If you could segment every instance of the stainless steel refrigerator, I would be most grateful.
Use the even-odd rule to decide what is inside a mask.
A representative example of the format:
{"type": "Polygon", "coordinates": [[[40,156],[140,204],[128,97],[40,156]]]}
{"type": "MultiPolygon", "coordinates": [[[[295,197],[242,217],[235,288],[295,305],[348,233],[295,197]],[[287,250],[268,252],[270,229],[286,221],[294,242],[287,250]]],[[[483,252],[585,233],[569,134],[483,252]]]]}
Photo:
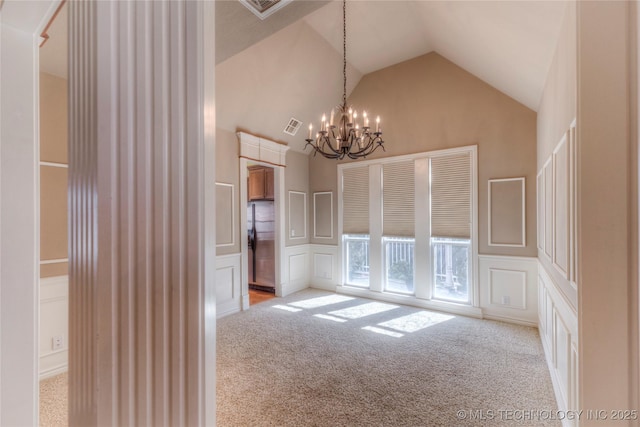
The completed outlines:
{"type": "Polygon", "coordinates": [[[275,215],[275,211],[274,202],[269,200],[261,200],[248,202],[247,213],[248,222],[249,266],[249,285],[253,288],[272,291],[275,290],[275,229],[274,225],[275,215]]]}

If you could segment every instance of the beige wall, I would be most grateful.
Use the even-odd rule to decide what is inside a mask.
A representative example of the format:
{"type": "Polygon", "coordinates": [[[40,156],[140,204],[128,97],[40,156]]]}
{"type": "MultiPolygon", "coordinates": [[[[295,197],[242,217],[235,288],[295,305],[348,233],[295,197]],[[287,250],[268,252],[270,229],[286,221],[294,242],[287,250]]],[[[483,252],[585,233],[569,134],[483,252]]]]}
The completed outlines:
{"type": "MultiPolygon", "coordinates": [[[[67,169],[62,167],[40,165],[40,257],[42,261],[57,259],[64,259],[68,257],[67,240],[68,215],[67,210],[67,169]]],[[[40,73],[40,161],[64,165],[68,164],[67,155],[68,136],[67,123],[67,80],[45,73],[40,73]]],[[[49,277],[67,274],[67,262],[42,265],[40,269],[40,277],[49,277]]]]}
{"type": "Polygon", "coordinates": [[[239,224],[240,218],[239,203],[240,197],[238,148],[239,144],[236,133],[217,128],[216,133],[216,182],[232,184],[234,189],[235,205],[232,210],[231,206],[224,212],[229,215],[229,219],[225,219],[220,222],[227,223],[231,222],[230,216],[235,213],[234,246],[228,246],[218,247],[216,251],[217,255],[233,254],[240,252],[240,232],[239,224]]]}
{"type": "MultiPolygon", "coordinates": [[[[436,53],[431,53],[366,75],[351,94],[350,103],[359,111],[364,105],[372,117],[381,115],[386,152],[377,151],[371,158],[393,156],[477,144],[478,150],[479,253],[484,254],[496,254],[526,256],[536,256],[536,211],[535,207],[536,147],[536,113],[490,86],[436,53]],[[488,179],[519,177],[526,177],[526,248],[488,247],[488,179]]],[[[310,159],[311,191],[333,191],[336,195],[336,163],[317,156],[310,159]]],[[[337,236],[337,220],[334,225],[334,235],[337,236]]],[[[328,243],[325,239],[316,243],[328,243]]]]}
{"type": "MultiPolygon", "coordinates": [[[[537,127],[538,134],[537,141],[537,170],[541,169],[576,117],[576,92],[577,80],[576,63],[577,59],[576,40],[576,6],[575,2],[569,2],[566,10],[555,53],[547,76],[538,114],[537,127]]],[[[562,276],[545,256],[539,256],[540,261],[545,267],[548,273],[570,302],[574,309],[577,307],[577,293],[567,280],[562,276]]]]}
{"type": "MultiPolygon", "coordinates": [[[[633,348],[630,325],[638,320],[631,315],[637,308],[638,301],[628,298],[639,284],[631,280],[630,251],[638,237],[631,234],[630,223],[638,220],[632,216],[630,189],[631,170],[630,115],[630,66],[629,62],[630,34],[630,2],[579,2],[577,6],[577,96],[578,150],[577,154],[578,188],[577,203],[578,215],[578,315],[580,357],[579,368],[579,401],[581,409],[600,408],[604,410],[618,408],[638,409],[638,400],[630,402],[631,392],[637,379],[631,376],[638,362],[637,349],[633,348]]],[[[580,424],[588,426],[598,424],[592,421],[580,424]]]]}
{"type": "Polygon", "coordinates": [[[310,209],[309,180],[309,159],[308,155],[291,150],[286,152],[285,185],[285,210],[287,235],[285,245],[292,246],[309,243],[310,239],[310,222],[308,218],[310,209]],[[293,207],[289,207],[289,191],[300,192],[306,194],[306,211],[293,207]],[[292,239],[289,230],[289,226],[293,220],[296,223],[301,224],[306,221],[305,238],[292,239]],[[291,212],[292,218],[288,217],[291,212]]]}
{"type": "Polygon", "coordinates": [[[547,77],[538,112],[537,130],[538,134],[537,143],[537,170],[541,168],[576,116],[576,7],[574,2],[568,2],[556,49],[547,77]]]}

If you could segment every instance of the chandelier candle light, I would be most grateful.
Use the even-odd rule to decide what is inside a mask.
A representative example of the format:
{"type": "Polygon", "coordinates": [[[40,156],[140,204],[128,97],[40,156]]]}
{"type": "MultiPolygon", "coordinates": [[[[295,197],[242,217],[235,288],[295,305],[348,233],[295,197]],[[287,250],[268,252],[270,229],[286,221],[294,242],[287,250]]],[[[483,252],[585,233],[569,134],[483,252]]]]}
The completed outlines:
{"type": "Polygon", "coordinates": [[[382,138],[382,130],[380,126],[380,117],[376,117],[375,132],[370,126],[366,111],[362,113],[362,121],[358,123],[358,112],[351,107],[347,105],[346,88],[347,81],[346,72],[347,63],[346,56],[346,0],[343,0],[343,93],[342,104],[331,110],[329,122],[323,113],[319,131],[312,140],[313,125],[309,124],[309,132],[305,147],[310,146],[314,149],[314,157],[317,152],[326,158],[342,160],[345,156],[354,159],[365,157],[380,147],[385,151],[382,138]],[[334,123],[334,116],[337,111],[338,121],[334,123]]]}

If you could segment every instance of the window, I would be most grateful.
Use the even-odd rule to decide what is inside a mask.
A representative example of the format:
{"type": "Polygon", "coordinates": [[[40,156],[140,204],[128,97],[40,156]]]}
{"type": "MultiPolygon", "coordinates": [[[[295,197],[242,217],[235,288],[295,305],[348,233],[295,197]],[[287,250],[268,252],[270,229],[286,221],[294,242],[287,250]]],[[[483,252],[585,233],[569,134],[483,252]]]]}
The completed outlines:
{"type": "Polygon", "coordinates": [[[469,266],[471,242],[469,239],[439,238],[431,238],[431,248],[433,259],[433,268],[434,298],[451,301],[464,303],[468,303],[470,299],[469,288],[469,266]]]}
{"type": "Polygon", "coordinates": [[[346,264],[346,284],[359,287],[369,288],[369,276],[370,272],[369,259],[369,235],[344,235],[345,258],[346,264]]]}
{"type": "Polygon", "coordinates": [[[373,297],[413,299],[442,309],[443,303],[470,306],[478,302],[477,287],[477,147],[471,146],[338,165],[339,190],[338,199],[341,240],[342,275],[340,283],[348,293],[350,288],[359,288],[353,292],[373,297]]]}
{"type": "Polygon", "coordinates": [[[431,238],[430,243],[432,260],[431,265],[433,277],[432,282],[433,298],[462,303],[470,303],[470,275],[472,216],[472,159],[470,153],[465,152],[431,158],[431,238]]]}
{"type": "Polygon", "coordinates": [[[414,239],[396,237],[398,238],[384,237],[386,283],[385,290],[389,292],[393,292],[407,294],[414,294],[414,239]]]}

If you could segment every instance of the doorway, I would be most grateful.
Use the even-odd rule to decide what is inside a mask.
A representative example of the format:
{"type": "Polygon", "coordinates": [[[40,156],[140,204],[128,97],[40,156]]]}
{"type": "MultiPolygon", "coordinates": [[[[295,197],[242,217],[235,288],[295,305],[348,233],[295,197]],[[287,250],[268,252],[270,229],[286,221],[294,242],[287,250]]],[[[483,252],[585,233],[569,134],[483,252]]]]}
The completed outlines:
{"type": "Polygon", "coordinates": [[[281,262],[284,251],[284,167],[266,162],[240,157],[240,189],[241,237],[242,309],[246,310],[252,305],[277,296],[281,296],[281,262]]]}
{"type": "Polygon", "coordinates": [[[274,167],[250,163],[247,167],[247,214],[248,272],[247,270],[250,305],[267,300],[275,296],[275,224],[274,183],[274,167]]]}

